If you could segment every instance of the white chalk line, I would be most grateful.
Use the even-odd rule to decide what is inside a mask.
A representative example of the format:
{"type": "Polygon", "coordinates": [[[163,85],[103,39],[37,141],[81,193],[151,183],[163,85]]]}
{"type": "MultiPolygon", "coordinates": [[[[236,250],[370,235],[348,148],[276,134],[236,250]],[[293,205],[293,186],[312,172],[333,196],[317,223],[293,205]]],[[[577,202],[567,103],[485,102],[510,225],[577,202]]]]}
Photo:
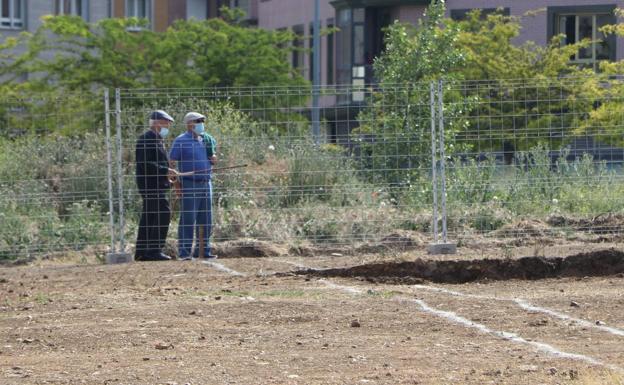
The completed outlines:
{"type": "MultiPolygon", "coordinates": [[[[583,327],[595,329],[618,336],[624,336],[624,330],[604,325],[599,325],[583,319],[577,318],[549,309],[537,306],[530,303],[525,300],[518,298],[507,298],[470,294],[454,291],[442,288],[422,285],[414,285],[411,287],[419,289],[438,292],[460,297],[507,302],[512,302],[524,310],[546,314],[550,316],[561,320],[573,322],[583,327]]],[[[294,262],[270,259],[275,262],[279,262],[291,265],[300,269],[304,269],[319,270],[317,269],[308,267],[294,262]]]]}
{"type": "MultiPolygon", "coordinates": [[[[409,302],[417,304],[422,311],[445,319],[453,323],[469,328],[475,329],[484,334],[488,334],[506,340],[520,344],[528,345],[533,347],[538,351],[557,358],[561,358],[582,361],[593,365],[602,366],[615,371],[624,372],[624,368],[612,364],[608,364],[589,356],[561,351],[551,345],[542,342],[530,341],[514,333],[496,330],[491,329],[484,325],[470,320],[460,316],[453,312],[436,309],[430,306],[424,300],[396,296],[392,299],[402,302],[409,302]]],[[[587,321],[581,320],[576,320],[572,317],[553,311],[533,306],[521,300],[511,300],[485,296],[466,294],[445,289],[425,286],[421,285],[415,285],[412,287],[430,290],[462,297],[466,297],[493,300],[503,300],[512,301],[527,310],[536,311],[541,311],[559,318],[574,320],[581,323],[586,323],[592,326],[596,326],[587,321]]],[[[331,288],[341,290],[354,295],[364,294],[364,290],[354,287],[341,285],[322,279],[319,281],[331,288]]],[[[221,270],[229,273],[233,275],[245,275],[241,273],[210,261],[203,262],[212,265],[221,270]]],[[[310,269],[306,266],[287,261],[279,261],[301,268],[310,269]]],[[[619,329],[609,328],[605,329],[613,329],[619,331],[619,329]]]]}
{"type": "MultiPolygon", "coordinates": [[[[595,329],[618,336],[624,336],[624,330],[604,325],[599,325],[583,319],[577,318],[549,309],[537,306],[530,303],[525,300],[518,298],[507,298],[470,294],[454,291],[442,288],[422,285],[414,285],[411,287],[419,289],[438,292],[460,297],[493,301],[512,302],[524,310],[546,314],[555,318],[566,321],[574,322],[582,327],[595,329]]],[[[279,262],[291,265],[301,269],[319,270],[314,268],[310,268],[304,265],[288,261],[271,260],[275,262],[279,262]]]]}
{"type": "Polygon", "coordinates": [[[592,328],[607,332],[619,336],[624,336],[624,330],[618,329],[618,328],[595,324],[586,320],[580,319],[573,317],[567,315],[556,311],[535,306],[521,299],[513,299],[512,301],[522,308],[528,310],[528,311],[539,312],[550,315],[554,317],[562,320],[571,321],[576,323],[584,327],[588,328],[592,328]]]}
{"type": "Polygon", "coordinates": [[[229,268],[219,263],[212,261],[203,261],[203,263],[212,267],[213,267],[218,270],[229,274],[235,276],[246,276],[246,274],[237,271],[229,268]]]}
{"type": "MultiPolygon", "coordinates": [[[[608,364],[592,357],[580,354],[565,352],[545,343],[528,340],[514,333],[495,330],[489,328],[483,324],[477,323],[460,316],[453,312],[435,309],[422,300],[396,296],[392,299],[402,302],[408,302],[417,304],[422,311],[431,314],[467,328],[475,329],[484,334],[488,334],[509,341],[519,344],[524,344],[534,347],[536,351],[541,352],[556,358],[570,359],[585,362],[592,365],[602,366],[615,371],[624,372],[624,368],[612,364],[608,364]]],[[[365,291],[354,287],[339,285],[322,279],[321,282],[330,287],[342,290],[351,294],[361,294],[365,291]]]]}
{"type": "Polygon", "coordinates": [[[325,280],[320,280],[320,282],[333,289],[336,289],[348,292],[348,293],[356,295],[365,293],[364,292],[364,291],[360,289],[353,287],[345,286],[333,283],[333,282],[325,280]]]}
{"type": "Polygon", "coordinates": [[[268,261],[279,263],[287,264],[295,267],[299,269],[305,269],[318,270],[314,268],[310,268],[304,265],[298,263],[285,260],[278,259],[272,258],[267,258],[268,261]]]}
{"type": "MultiPolygon", "coordinates": [[[[438,292],[460,297],[507,302],[512,302],[524,310],[546,314],[550,316],[561,320],[573,322],[583,327],[595,329],[618,336],[624,336],[624,330],[604,325],[599,325],[583,319],[577,318],[549,309],[537,306],[530,303],[525,300],[518,298],[505,298],[464,293],[450,290],[442,288],[422,285],[412,285],[412,287],[418,289],[438,292]]],[[[271,259],[274,261],[289,264],[301,269],[307,269],[318,270],[300,264],[287,261],[279,261],[271,259]]]]}
{"type": "Polygon", "coordinates": [[[577,318],[549,309],[530,304],[525,300],[517,298],[507,298],[470,294],[459,292],[437,287],[433,287],[422,285],[414,285],[411,287],[418,289],[431,291],[448,294],[454,296],[466,298],[471,298],[491,301],[512,302],[524,310],[546,314],[553,317],[561,320],[574,322],[583,327],[595,329],[619,336],[624,336],[624,330],[603,325],[599,325],[583,319],[577,318]]]}

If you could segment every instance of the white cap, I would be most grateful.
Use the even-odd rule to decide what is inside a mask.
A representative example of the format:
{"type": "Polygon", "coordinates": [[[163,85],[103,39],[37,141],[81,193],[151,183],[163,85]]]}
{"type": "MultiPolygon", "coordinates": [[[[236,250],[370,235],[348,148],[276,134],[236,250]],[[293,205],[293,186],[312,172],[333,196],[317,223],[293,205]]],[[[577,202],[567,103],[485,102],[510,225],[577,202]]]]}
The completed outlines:
{"type": "Polygon", "coordinates": [[[184,116],[183,120],[185,124],[190,122],[195,121],[199,119],[205,119],[205,116],[199,113],[195,112],[189,112],[184,116]]]}

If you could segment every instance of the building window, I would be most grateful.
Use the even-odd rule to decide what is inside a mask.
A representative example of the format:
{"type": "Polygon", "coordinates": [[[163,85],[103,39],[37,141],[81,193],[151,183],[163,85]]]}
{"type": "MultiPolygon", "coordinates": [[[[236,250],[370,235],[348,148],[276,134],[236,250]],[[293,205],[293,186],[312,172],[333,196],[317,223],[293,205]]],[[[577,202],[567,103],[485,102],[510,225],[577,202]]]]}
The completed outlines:
{"type": "Polygon", "coordinates": [[[151,20],[151,4],[150,0],[126,0],[126,17],[134,17],[142,19],[146,19],[151,20]]]}
{"type": "Polygon", "coordinates": [[[481,10],[480,17],[483,19],[487,18],[488,15],[495,14],[500,14],[504,16],[510,16],[510,8],[474,8],[472,9],[454,9],[450,11],[450,15],[452,20],[458,21],[465,20],[469,13],[477,9],[481,10]]]}
{"type": "Polygon", "coordinates": [[[24,27],[24,17],[25,13],[24,4],[24,0],[0,0],[0,27],[5,28],[20,29],[24,27]]]}
{"type": "MultiPolygon", "coordinates": [[[[334,70],[335,66],[334,63],[334,59],[335,33],[331,32],[327,35],[327,52],[326,56],[327,60],[327,84],[330,85],[334,84],[334,70]]],[[[327,24],[327,28],[331,30],[334,28],[334,19],[328,19],[327,24]]]]}
{"type": "Polygon", "coordinates": [[[187,5],[187,19],[193,18],[199,20],[204,20],[208,17],[209,11],[208,2],[205,0],[188,0],[187,5]]]}
{"type": "Polygon", "coordinates": [[[218,18],[222,16],[221,11],[220,11],[223,6],[227,6],[230,4],[230,0],[208,0],[208,4],[207,17],[208,19],[213,18],[218,18]]]}
{"type": "Polygon", "coordinates": [[[360,102],[364,100],[363,88],[366,81],[366,68],[368,52],[366,52],[365,27],[365,17],[366,15],[364,7],[363,8],[342,9],[337,12],[339,33],[337,35],[337,48],[336,52],[337,74],[337,80],[339,84],[349,84],[353,86],[353,90],[350,98],[352,102],[360,102]]]}
{"type": "Polygon", "coordinates": [[[250,0],[229,0],[230,8],[238,8],[245,12],[246,17],[244,18],[249,19],[251,14],[251,4],[250,0]]]}
{"type": "Polygon", "coordinates": [[[74,15],[82,17],[87,19],[87,0],[55,0],[55,13],[58,15],[74,15]]]}
{"type": "Polygon", "coordinates": [[[337,23],[338,27],[337,40],[336,61],[337,65],[337,78],[338,84],[349,84],[351,81],[351,47],[351,34],[352,28],[351,13],[351,9],[342,9],[337,12],[337,23]]]}
{"type": "Polygon", "coordinates": [[[614,61],[616,57],[616,40],[613,35],[606,36],[600,30],[603,26],[616,23],[613,6],[582,6],[580,7],[552,7],[548,9],[549,17],[549,38],[558,35],[562,36],[562,45],[571,45],[588,39],[592,43],[587,47],[581,49],[571,58],[571,62],[597,70],[600,61],[614,61]]]}
{"type": "Polygon", "coordinates": [[[304,30],[303,26],[299,25],[292,28],[292,30],[295,36],[292,42],[292,49],[293,47],[292,56],[292,67],[304,75],[304,30]]]}

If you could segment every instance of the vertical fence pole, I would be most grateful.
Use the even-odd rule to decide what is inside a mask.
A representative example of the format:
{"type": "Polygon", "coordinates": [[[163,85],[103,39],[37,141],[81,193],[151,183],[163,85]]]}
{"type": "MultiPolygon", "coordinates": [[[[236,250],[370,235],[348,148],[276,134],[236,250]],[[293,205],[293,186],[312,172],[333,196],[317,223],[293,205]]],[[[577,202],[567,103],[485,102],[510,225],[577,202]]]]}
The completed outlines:
{"type": "Polygon", "coordinates": [[[320,7],[319,0],[314,0],[314,14],[313,37],[313,104],[312,108],[313,136],[316,146],[320,144],[320,112],[319,108],[320,90],[320,77],[321,73],[320,68],[320,7]]]}
{"type": "Polygon", "coordinates": [[[444,99],[443,81],[439,79],[438,86],[438,108],[439,130],[439,143],[440,165],[441,192],[442,218],[442,230],[443,242],[447,244],[447,222],[446,199],[446,190],[445,167],[445,152],[444,129],[444,116],[443,112],[444,106],[444,99]]]}
{"type": "Polygon", "coordinates": [[[124,208],[123,174],[123,155],[121,121],[121,113],[120,90],[118,87],[115,91],[115,104],[116,124],[116,128],[118,152],[117,169],[118,167],[118,187],[119,205],[118,203],[119,211],[119,248],[121,253],[125,253],[125,231],[124,208]]]}
{"type": "Polygon", "coordinates": [[[111,237],[111,253],[116,253],[115,244],[116,244],[115,237],[114,208],[113,186],[112,183],[113,178],[112,165],[112,147],[111,138],[110,115],[110,106],[109,89],[105,89],[104,92],[105,118],[106,141],[107,155],[107,176],[108,188],[109,210],[110,231],[111,237]]]}
{"type": "Polygon", "coordinates": [[[436,89],[433,80],[430,84],[430,97],[431,119],[431,157],[432,179],[433,208],[432,217],[432,224],[434,243],[438,243],[438,214],[437,173],[436,144],[436,112],[437,108],[436,103],[436,89]]]}

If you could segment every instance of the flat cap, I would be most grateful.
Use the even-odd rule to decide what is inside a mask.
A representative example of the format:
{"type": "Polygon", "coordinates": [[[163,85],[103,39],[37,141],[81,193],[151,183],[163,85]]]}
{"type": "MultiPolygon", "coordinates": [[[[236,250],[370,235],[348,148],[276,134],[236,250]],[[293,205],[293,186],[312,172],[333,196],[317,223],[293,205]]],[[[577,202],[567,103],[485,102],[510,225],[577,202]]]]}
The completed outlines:
{"type": "Polygon", "coordinates": [[[149,115],[149,119],[152,120],[166,120],[174,123],[174,119],[168,114],[165,111],[161,110],[155,110],[149,115]]]}
{"type": "Polygon", "coordinates": [[[205,116],[197,112],[190,112],[185,115],[183,120],[185,124],[186,123],[187,123],[195,121],[202,119],[205,119],[205,116]]]}

